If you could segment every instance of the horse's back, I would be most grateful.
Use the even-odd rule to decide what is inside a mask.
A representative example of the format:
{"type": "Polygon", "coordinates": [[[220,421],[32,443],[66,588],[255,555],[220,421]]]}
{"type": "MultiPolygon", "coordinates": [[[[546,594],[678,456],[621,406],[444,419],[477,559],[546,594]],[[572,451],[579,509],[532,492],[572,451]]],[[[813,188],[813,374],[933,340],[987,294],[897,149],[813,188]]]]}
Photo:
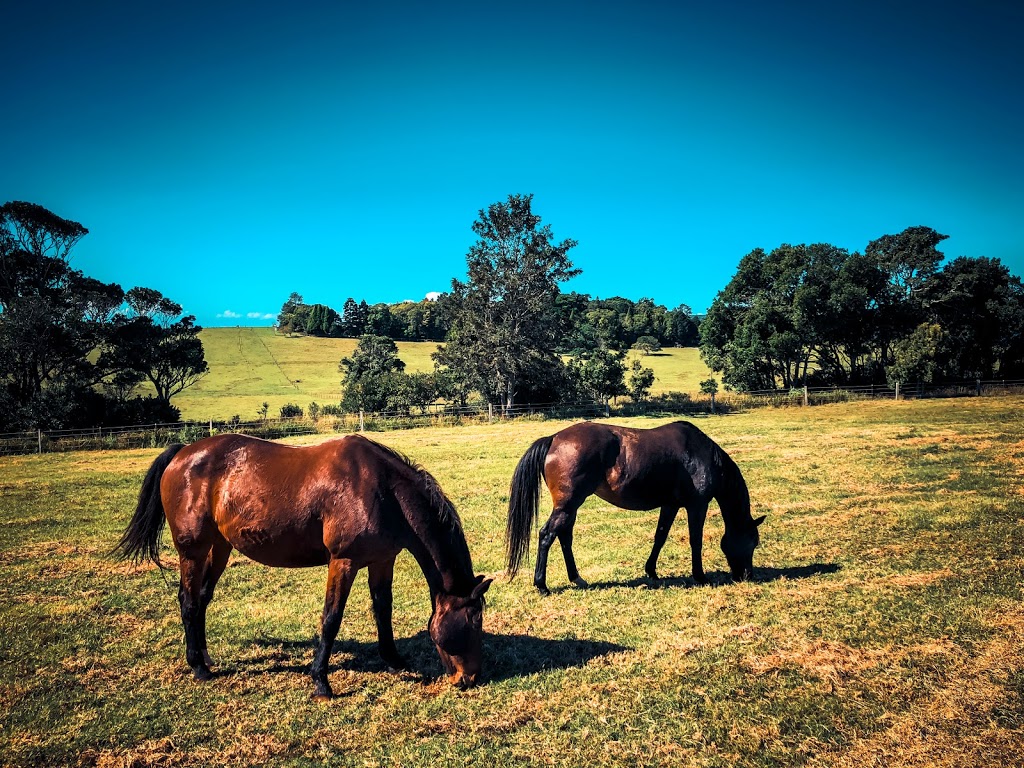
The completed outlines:
{"type": "Polygon", "coordinates": [[[696,500],[707,500],[713,492],[720,464],[718,446],[698,428],[689,422],[679,421],[648,429],[626,427],[589,422],[574,425],[555,435],[545,474],[550,489],[554,478],[564,496],[570,480],[574,485],[589,484],[593,489],[584,489],[617,506],[632,509],[649,509],[672,504],[685,505],[696,500]]]}
{"type": "Polygon", "coordinates": [[[354,541],[369,526],[380,478],[371,442],[354,435],[310,446],[291,446],[242,435],[227,434],[204,439],[184,448],[165,473],[161,487],[168,521],[177,547],[201,546],[219,536],[250,558],[267,565],[298,566],[326,564],[330,556],[327,542],[354,541]]]}

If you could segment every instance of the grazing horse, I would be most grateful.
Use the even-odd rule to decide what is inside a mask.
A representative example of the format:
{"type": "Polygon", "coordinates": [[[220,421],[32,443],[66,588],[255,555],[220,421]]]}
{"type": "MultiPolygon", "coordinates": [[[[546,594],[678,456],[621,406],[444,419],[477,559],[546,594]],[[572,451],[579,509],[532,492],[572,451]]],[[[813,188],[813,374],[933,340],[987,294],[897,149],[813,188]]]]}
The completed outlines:
{"type": "Polygon", "coordinates": [[[483,596],[492,580],[475,575],[457,511],[431,475],[396,452],[355,434],[307,447],[290,446],[229,433],[204,439],[187,446],[172,444],[154,462],[144,479],[136,512],[114,552],[137,562],[147,557],[159,565],[160,534],[166,518],[180,561],[179,603],[185,632],[186,660],[198,681],[211,678],[206,637],[206,611],[233,548],[259,563],[279,567],[328,566],[325,604],[311,673],[315,687],[313,698],[325,701],[333,696],[327,677],[329,659],[356,572],[366,567],[382,659],[394,669],[406,666],[395,645],[392,626],[392,588],[394,559],[407,548],[420,565],[429,587],[433,610],[427,627],[451,682],[464,688],[476,683],[481,667],[483,596]]]}
{"type": "Polygon", "coordinates": [[[632,510],[661,509],[652,550],[644,571],[655,580],[657,559],[680,507],[687,508],[693,579],[699,584],[707,583],[702,562],[702,536],[708,506],[712,497],[718,501],[726,529],[721,544],[734,579],[741,580],[752,577],[752,552],[759,543],[758,527],[765,518],[752,519],[747,486],[738,467],[725,451],[693,424],[681,421],[650,429],[637,429],[587,422],[577,424],[535,442],[519,461],[512,480],[506,534],[507,569],[512,578],[527,554],[531,529],[538,516],[540,481],[545,481],[553,500],[553,513],[540,531],[534,584],[542,594],[548,594],[546,575],[548,552],[556,537],[560,542],[569,580],[579,586],[587,586],[579,575],[572,552],[573,530],[579,506],[592,494],[617,507],[632,510]]]}

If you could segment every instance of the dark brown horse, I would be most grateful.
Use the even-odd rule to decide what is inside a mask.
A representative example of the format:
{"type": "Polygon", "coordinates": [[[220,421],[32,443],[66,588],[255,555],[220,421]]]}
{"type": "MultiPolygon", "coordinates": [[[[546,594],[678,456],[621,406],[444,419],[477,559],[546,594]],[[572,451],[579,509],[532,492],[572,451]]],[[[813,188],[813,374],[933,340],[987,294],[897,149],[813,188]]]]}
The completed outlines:
{"type": "Polygon", "coordinates": [[[548,552],[556,537],[560,543],[570,582],[586,587],[579,575],[572,552],[573,530],[579,506],[592,494],[620,508],[638,510],[661,509],[652,550],[644,571],[655,580],[657,559],[680,507],[687,508],[693,579],[700,584],[707,583],[702,562],[702,536],[710,499],[717,499],[726,528],[721,545],[735,580],[752,577],[752,552],[759,543],[758,527],[765,518],[751,518],[748,490],[739,468],[727,453],[692,423],[677,422],[650,429],[637,429],[585,422],[536,441],[522,457],[512,478],[506,536],[507,568],[512,578],[527,554],[531,528],[538,516],[540,480],[545,482],[553,498],[553,513],[540,531],[534,584],[540,592],[547,595],[546,576],[548,552]]]}
{"type": "Polygon", "coordinates": [[[426,577],[434,610],[427,626],[450,680],[461,687],[473,686],[480,674],[483,596],[492,580],[475,575],[458,515],[431,475],[392,450],[357,435],[306,447],[288,446],[232,433],[208,438],[187,446],[171,445],[155,461],[144,479],[137,508],[116,552],[137,561],[147,556],[159,565],[159,540],[165,517],[180,558],[179,602],[185,632],[186,660],[199,681],[211,678],[206,637],[206,611],[233,548],[263,565],[282,567],[328,566],[326,598],[320,626],[320,638],[311,670],[317,700],[333,696],[327,677],[329,659],[356,572],[366,567],[382,659],[394,669],[406,666],[394,643],[392,624],[392,587],[394,559],[405,548],[412,553],[426,577]]]}

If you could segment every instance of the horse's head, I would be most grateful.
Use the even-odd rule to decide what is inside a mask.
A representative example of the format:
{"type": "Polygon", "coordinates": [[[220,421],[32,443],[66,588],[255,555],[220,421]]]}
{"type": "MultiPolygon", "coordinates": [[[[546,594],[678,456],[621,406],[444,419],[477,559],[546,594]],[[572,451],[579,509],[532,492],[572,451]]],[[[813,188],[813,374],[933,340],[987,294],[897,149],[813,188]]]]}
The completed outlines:
{"type": "Polygon", "coordinates": [[[442,593],[437,594],[433,613],[429,623],[429,634],[436,647],[450,682],[464,689],[471,687],[476,684],[482,667],[482,628],[484,603],[483,596],[493,580],[477,575],[476,584],[469,596],[463,597],[442,593]]]}
{"type": "Polygon", "coordinates": [[[721,541],[722,550],[729,565],[733,579],[741,581],[753,578],[753,567],[752,558],[754,549],[759,545],[759,537],[758,528],[766,517],[762,516],[752,520],[752,524],[744,527],[743,531],[727,530],[721,541]]]}

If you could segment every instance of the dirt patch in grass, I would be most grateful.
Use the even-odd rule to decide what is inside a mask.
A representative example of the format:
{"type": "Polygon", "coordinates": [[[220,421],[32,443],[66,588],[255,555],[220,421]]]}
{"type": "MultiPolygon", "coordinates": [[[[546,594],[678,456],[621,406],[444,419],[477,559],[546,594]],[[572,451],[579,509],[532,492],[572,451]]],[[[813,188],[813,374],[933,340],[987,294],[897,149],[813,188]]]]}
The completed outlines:
{"type": "MultiPolygon", "coordinates": [[[[810,764],[832,768],[857,767],[914,768],[928,766],[1021,766],[1024,749],[1024,714],[1021,710],[1020,692],[1012,690],[1010,683],[1024,672],[1024,607],[1016,605],[994,619],[991,624],[998,634],[976,655],[948,653],[951,666],[946,687],[906,712],[888,714],[890,725],[878,733],[857,741],[846,752],[821,755],[810,764]]],[[[941,646],[937,652],[947,652],[941,646]]]]}

